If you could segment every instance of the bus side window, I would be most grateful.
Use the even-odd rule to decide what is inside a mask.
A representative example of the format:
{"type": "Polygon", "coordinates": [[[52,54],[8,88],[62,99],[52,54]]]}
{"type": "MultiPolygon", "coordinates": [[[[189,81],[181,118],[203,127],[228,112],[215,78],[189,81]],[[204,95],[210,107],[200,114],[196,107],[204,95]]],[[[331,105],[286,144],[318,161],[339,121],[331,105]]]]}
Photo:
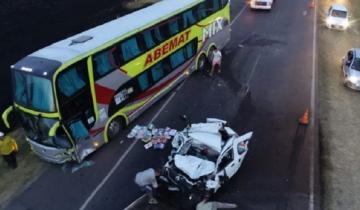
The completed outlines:
{"type": "Polygon", "coordinates": [[[200,3],[196,8],[197,20],[200,21],[207,17],[205,3],[203,2],[204,3],[200,3]]]}
{"type": "Polygon", "coordinates": [[[169,32],[170,36],[172,36],[178,33],[179,31],[180,33],[179,21],[180,17],[176,16],[178,17],[175,17],[168,22],[169,32]]]}
{"type": "Polygon", "coordinates": [[[158,62],[158,63],[154,65],[151,69],[152,80],[155,82],[159,81],[161,79],[165,76],[163,67],[162,63],[164,62],[158,62]]]}
{"type": "Polygon", "coordinates": [[[87,84],[88,79],[87,75],[84,74],[88,73],[84,70],[83,63],[80,63],[83,65],[74,66],[72,67],[60,76],[59,76],[57,85],[60,91],[64,96],[69,97],[73,96],[76,93],[81,89],[87,84]]]}
{"type": "Polygon", "coordinates": [[[147,49],[151,49],[152,48],[156,45],[152,35],[151,30],[147,30],[147,31],[142,32],[143,38],[144,41],[147,48],[147,49]]]}
{"type": "Polygon", "coordinates": [[[212,14],[221,9],[220,6],[220,1],[222,0],[207,0],[206,3],[207,3],[207,7],[208,15],[212,14]]]}
{"type": "Polygon", "coordinates": [[[221,8],[224,8],[227,4],[229,1],[230,0],[221,0],[221,8]]]}
{"type": "Polygon", "coordinates": [[[160,30],[162,29],[158,26],[159,27],[154,27],[152,31],[152,33],[156,43],[159,44],[165,40],[166,39],[166,35],[165,35],[163,30],[160,30]]]}
{"type": "Polygon", "coordinates": [[[137,79],[138,81],[139,86],[141,90],[141,91],[145,91],[146,90],[151,86],[151,82],[148,76],[148,72],[146,71],[144,72],[140,75],[139,75],[137,79]]]}
{"type": "Polygon", "coordinates": [[[114,56],[114,52],[116,51],[116,47],[109,49],[101,52],[93,56],[93,59],[94,69],[98,76],[99,77],[103,76],[112,70],[116,69],[118,66],[117,62],[114,56]]]}
{"type": "Polygon", "coordinates": [[[193,11],[191,10],[189,10],[187,11],[182,14],[183,18],[183,29],[185,29],[196,23],[196,19],[194,15],[193,16],[193,11]]]}
{"type": "Polygon", "coordinates": [[[77,141],[85,139],[89,137],[89,133],[88,130],[84,124],[81,120],[76,120],[72,122],[71,122],[69,126],[71,132],[73,137],[77,141]]]}
{"type": "Polygon", "coordinates": [[[171,68],[174,69],[181,65],[181,64],[185,62],[185,53],[184,48],[181,48],[181,49],[172,54],[170,57],[171,68]]]}
{"type": "Polygon", "coordinates": [[[166,58],[162,60],[162,67],[164,71],[165,75],[167,75],[171,73],[172,71],[172,70],[169,57],[166,57],[166,58]]]}
{"type": "Polygon", "coordinates": [[[185,46],[185,48],[186,58],[189,59],[195,55],[196,49],[196,45],[197,41],[196,39],[192,41],[185,46]]]}
{"type": "Polygon", "coordinates": [[[122,55],[125,62],[129,61],[130,60],[135,57],[141,53],[141,51],[138,45],[138,43],[136,37],[133,37],[124,41],[120,44],[121,48],[122,55]]]}
{"type": "Polygon", "coordinates": [[[148,48],[146,43],[145,38],[142,34],[139,33],[137,34],[136,35],[137,42],[141,52],[145,52],[150,48],[148,48]]]}

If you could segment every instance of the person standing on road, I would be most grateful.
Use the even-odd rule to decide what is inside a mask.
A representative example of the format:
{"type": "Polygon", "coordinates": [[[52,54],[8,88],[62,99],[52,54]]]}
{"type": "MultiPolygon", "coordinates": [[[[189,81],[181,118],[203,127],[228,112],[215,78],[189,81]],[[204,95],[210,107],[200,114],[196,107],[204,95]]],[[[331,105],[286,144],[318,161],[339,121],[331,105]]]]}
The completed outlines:
{"type": "Polygon", "coordinates": [[[237,205],[232,203],[225,203],[213,201],[209,201],[209,195],[205,195],[203,200],[199,203],[198,204],[197,203],[196,210],[209,210],[226,209],[230,209],[237,208],[237,205]]]}
{"type": "Polygon", "coordinates": [[[0,132],[0,152],[8,166],[14,169],[17,167],[16,154],[18,151],[18,147],[16,142],[11,136],[7,135],[6,135],[2,132],[0,132]]]}
{"type": "Polygon", "coordinates": [[[154,197],[153,193],[154,189],[158,188],[158,184],[156,178],[160,176],[160,171],[158,168],[156,171],[152,168],[150,168],[143,171],[137,173],[135,177],[135,182],[140,188],[140,190],[146,193],[148,197],[148,203],[151,204],[157,204],[158,202],[154,197]]]}
{"type": "Polygon", "coordinates": [[[215,69],[216,68],[218,68],[218,73],[221,73],[221,64],[222,56],[221,51],[217,48],[215,46],[214,52],[213,50],[212,61],[212,67],[210,72],[210,76],[212,76],[215,69]]]}

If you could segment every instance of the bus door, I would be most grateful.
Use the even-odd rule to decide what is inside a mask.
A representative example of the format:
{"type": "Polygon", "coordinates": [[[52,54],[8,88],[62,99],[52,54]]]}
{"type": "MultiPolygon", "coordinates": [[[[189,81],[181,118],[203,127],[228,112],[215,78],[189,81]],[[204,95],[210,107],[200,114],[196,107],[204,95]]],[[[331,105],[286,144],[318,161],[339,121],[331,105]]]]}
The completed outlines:
{"type": "Polygon", "coordinates": [[[95,150],[92,140],[89,134],[89,130],[95,125],[95,116],[89,78],[89,73],[86,60],[77,63],[60,72],[56,79],[56,86],[58,102],[62,123],[65,128],[71,136],[71,139],[74,141],[77,159],[80,161],[88,154],[95,150]]]}

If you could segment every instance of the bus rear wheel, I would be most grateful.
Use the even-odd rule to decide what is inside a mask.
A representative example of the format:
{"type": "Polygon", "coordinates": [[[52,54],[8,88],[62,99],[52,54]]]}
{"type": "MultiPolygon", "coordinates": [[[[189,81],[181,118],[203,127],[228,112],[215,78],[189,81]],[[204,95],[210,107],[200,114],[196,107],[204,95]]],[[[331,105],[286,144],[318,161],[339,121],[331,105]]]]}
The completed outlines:
{"type": "Polygon", "coordinates": [[[198,59],[197,66],[197,70],[201,71],[199,72],[204,72],[206,69],[206,64],[207,60],[205,54],[202,54],[198,59]]]}
{"type": "Polygon", "coordinates": [[[111,140],[115,139],[119,134],[122,129],[123,129],[124,125],[124,119],[123,121],[122,117],[117,117],[113,119],[112,120],[108,126],[107,133],[108,139],[111,140]]]}

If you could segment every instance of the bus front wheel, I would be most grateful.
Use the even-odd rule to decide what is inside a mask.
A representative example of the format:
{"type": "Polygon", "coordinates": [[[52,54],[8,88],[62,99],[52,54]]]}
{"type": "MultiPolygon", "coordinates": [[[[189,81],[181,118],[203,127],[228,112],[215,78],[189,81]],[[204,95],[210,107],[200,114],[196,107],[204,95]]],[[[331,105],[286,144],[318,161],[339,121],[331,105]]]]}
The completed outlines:
{"type": "Polygon", "coordinates": [[[120,132],[123,128],[124,124],[123,123],[123,119],[121,117],[117,117],[113,119],[111,119],[113,120],[109,123],[107,131],[107,135],[109,140],[113,140],[114,139],[118,136],[120,132]]]}

